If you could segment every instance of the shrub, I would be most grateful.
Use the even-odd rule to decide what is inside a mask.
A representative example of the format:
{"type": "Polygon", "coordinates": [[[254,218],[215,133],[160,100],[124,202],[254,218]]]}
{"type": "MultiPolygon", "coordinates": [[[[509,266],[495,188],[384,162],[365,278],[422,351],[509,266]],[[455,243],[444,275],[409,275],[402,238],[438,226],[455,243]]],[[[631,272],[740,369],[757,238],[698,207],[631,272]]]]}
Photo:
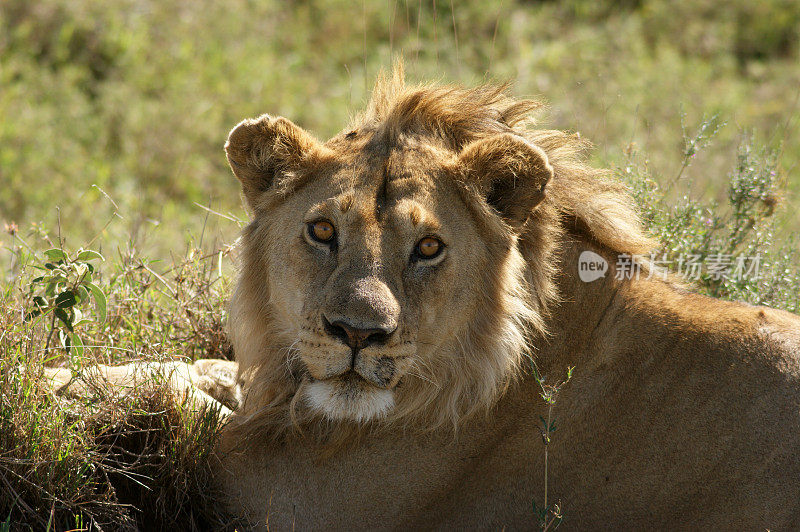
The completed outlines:
{"type": "Polygon", "coordinates": [[[725,203],[697,198],[690,179],[683,179],[683,173],[697,154],[709,144],[718,126],[713,119],[703,122],[693,136],[684,132],[683,160],[678,174],[663,186],[652,176],[632,145],[628,151],[628,163],[619,170],[629,183],[642,211],[643,218],[650,230],[662,243],[662,247],[651,257],[656,265],[678,274],[680,278],[693,282],[699,291],[714,297],[770,306],[796,312],[800,309],[800,254],[797,237],[785,235],[783,195],[785,183],[781,176],[778,152],[756,147],[748,134],[743,136],[734,165],[728,177],[725,203]],[[699,265],[693,272],[689,272],[689,265],[699,265]]]}

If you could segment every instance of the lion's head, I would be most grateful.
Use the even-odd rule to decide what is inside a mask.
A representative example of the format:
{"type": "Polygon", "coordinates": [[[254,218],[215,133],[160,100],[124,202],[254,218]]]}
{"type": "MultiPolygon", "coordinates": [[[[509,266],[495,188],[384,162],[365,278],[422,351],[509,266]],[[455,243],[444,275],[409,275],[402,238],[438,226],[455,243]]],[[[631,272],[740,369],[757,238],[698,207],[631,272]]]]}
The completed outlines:
{"type": "Polygon", "coordinates": [[[638,252],[649,245],[621,188],[576,160],[582,145],[575,135],[532,129],[529,114],[540,104],[506,97],[504,87],[459,88],[406,86],[398,69],[392,78],[380,78],[367,111],[341,133],[323,144],[288,120],[266,115],[242,122],[232,130],[225,149],[254,218],[244,232],[241,279],[232,303],[231,330],[235,352],[249,390],[242,417],[259,425],[301,425],[324,421],[326,426],[372,426],[399,423],[425,429],[447,424],[457,426],[461,420],[492,405],[518,374],[525,356],[545,337],[548,308],[557,297],[554,281],[557,248],[567,225],[619,251],[638,252]]]}

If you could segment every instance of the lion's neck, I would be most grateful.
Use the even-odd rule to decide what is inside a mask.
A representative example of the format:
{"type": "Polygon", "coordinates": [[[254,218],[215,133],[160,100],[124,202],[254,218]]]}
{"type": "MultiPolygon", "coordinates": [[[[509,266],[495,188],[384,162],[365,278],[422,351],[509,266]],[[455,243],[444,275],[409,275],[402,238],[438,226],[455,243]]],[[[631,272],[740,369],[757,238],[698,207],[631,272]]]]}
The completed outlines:
{"type": "Polygon", "coordinates": [[[567,366],[577,366],[591,355],[596,340],[595,336],[604,320],[608,320],[612,304],[623,283],[614,278],[613,268],[616,261],[616,256],[584,240],[571,238],[562,247],[556,281],[559,294],[559,301],[552,304],[547,322],[548,337],[540,340],[535,347],[537,362],[541,370],[555,375],[563,372],[567,366]],[[609,266],[605,276],[589,282],[581,281],[579,274],[579,257],[583,251],[590,251],[604,257],[609,266]]]}

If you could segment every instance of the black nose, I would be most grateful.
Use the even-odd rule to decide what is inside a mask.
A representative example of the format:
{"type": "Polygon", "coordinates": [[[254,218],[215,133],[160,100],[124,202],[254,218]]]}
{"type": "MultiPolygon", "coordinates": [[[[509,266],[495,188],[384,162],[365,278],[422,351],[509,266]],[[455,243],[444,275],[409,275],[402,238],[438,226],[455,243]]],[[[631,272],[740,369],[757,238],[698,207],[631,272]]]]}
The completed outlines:
{"type": "Polygon", "coordinates": [[[323,317],[325,329],[327,333],[339,339],[351,348],[354,352],[374,344],[381,344],[387,341],[395,329],[390,330],[382,328],[357,328],[342,320],[338,320],[331,323],[327,318],[323,317]]]}

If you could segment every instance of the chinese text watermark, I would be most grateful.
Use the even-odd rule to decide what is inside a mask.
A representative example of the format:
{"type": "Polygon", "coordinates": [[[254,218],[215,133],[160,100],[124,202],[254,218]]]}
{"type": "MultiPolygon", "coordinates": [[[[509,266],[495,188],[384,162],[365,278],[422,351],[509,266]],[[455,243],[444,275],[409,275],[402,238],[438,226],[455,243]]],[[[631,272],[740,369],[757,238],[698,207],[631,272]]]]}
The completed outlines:
{"type": "MultiPolygon", "coordinates": [[[[614,266],[613,275],[616,280],[661,278],[666,280],[670,274],[679,276],[688,281],[693,281],[705,276],[714,280],[753,281],[760,279],[762,263],[760,254],[749,256],[726,254],[713,254],[705,256],[697,254],[688,254],[684,253],[671,257],[664,253],[653,253],[646,255],[618,254],[614,266]]],[[[591,251],[584,251],[579,255],[578,266],[579,278],[584,282],[591,282],[606,276],[609,271],[609,264],[607,259],[600,255],[591,251]]]]}

